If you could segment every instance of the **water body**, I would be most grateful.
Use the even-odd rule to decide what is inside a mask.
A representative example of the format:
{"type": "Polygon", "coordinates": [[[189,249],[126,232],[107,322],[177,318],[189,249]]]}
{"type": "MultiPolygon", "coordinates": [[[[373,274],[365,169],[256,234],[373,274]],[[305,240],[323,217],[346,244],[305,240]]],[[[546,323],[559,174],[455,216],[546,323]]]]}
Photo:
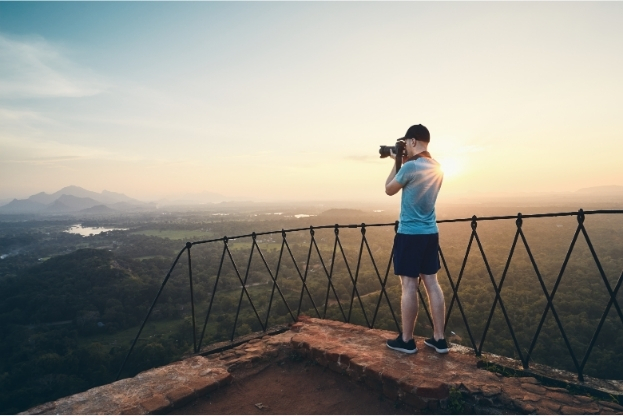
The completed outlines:
{"type": "Polygon", "coordinates": [[[127,228],[115,228],[93,227],[84,227],[81,225],[75,225],[64,231],[66,232],[76,234],[78,234],[85,237],[91,235],[96,235],[105,232],[116,230],[127,230],[127,228]]]}

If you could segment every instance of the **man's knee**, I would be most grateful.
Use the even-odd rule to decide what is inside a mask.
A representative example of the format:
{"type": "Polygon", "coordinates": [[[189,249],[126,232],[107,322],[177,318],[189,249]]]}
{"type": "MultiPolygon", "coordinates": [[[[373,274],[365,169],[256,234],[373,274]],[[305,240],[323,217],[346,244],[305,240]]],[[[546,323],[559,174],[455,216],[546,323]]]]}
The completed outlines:
{"type": "Polygon", "coordinates": [[[430,287],[432,285],[438,285],[437,276],[437,274],[425,275],[427,274],[421,274],[419,275],[426,287],[430,287]]]}
{"type": "Polygon", "coordinates": [[[401,276],[402,287],[403,291],[413,292],[417,290],[419,279],[418,277],[401,276]]]}
{"type": "Polygon", "coordinates": [[[443,291],[437,279],[437,275],[436,274],[432,275],[424,275],[422,274],[420,275],[424,283],[426,290],[429,294],[434,293],[439,293],[442,297],[443,295],[443,291]]]}

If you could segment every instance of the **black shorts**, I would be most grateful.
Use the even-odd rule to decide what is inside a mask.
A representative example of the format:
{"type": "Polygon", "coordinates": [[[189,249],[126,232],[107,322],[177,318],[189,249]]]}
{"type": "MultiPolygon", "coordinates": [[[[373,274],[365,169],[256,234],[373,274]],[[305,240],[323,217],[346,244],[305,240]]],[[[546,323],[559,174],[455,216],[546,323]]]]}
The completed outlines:
{"type": "Polygon", "coordinates": [[[393,260],[394,264],[394,274],[402,276],[417,277],[421,274],[431,275],[437,273],[440,269],[439,250],[439,237],[438,233],[432,234],[420,234],[416,235],[402,234],[399,233],[395,235],[393,260]]]}

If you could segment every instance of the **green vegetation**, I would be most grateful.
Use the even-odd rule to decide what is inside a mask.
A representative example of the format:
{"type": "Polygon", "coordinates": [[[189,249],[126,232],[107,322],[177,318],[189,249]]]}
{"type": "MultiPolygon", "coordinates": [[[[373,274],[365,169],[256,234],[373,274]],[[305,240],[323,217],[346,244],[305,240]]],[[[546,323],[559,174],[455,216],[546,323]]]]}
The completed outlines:
{"type": "Polygon", "coordinates": [[[465,399],[460,391],[453,387],[450,390],[448,400],[448,405],[447,409],[450,414],[465,414],[465,410],[466,403],[465,399]]]}
{"type": "Polygon", "coordinates": [[[134,234],[141,234],[146,236],[163,238],[167,238],[173,240],[191,241],[195,241],[214,238],[218,238],[211,232],[191,230],[182,230],[160,229],[149,229],[147,230],[142,230],[134,232],[134,234]]]}
{"type": "MultiPolygon", "coordinates": [[[[16,253],[0,261],[0,413],[15,413],[40,403],[113,381],[130,346],[175,256],[184,246],[185,235],[234,235],[301,226],[301,221],[283,219],[251,223],[238,217],[210,222],[193,216],[166,222],[159,219],[110,224],[93,223],[89,226],[112,225],[129,229],[84,237],[64,233],[61,223],[8,223],[0,231],[0,246],[5,253],[16,253]]],[[[344,254],[339,249],[332,265],[335,234],[333,229],[316,230],[314,235],[322,260],[313,245],[308,264],[309,230],[288,234],[288,242],[295,260],[284,250],[280,233],[256,238],[269,271],[255,248],[250,263],[251,237],[229,241],[230,254],[220,266],[224,246],[222,242],[193,246],[191,250],[198,337],[207,313],[219,268],[221,273],[202,346],[231,338],[239,302],[241,306],[234,337],[261,330],[267,316],[271,297],[269,326],[291,322],[288,308],[277,291],[273,292],[274,276],[291,311],[362,324],[371,323],[377,309],[374,326],[396,331],[397,327],[384,295],[382,300],[375,265],[382,280],[388,267],[394,227],[370,227],[365,234],[375,263],[363,245],[360,269],[356,268],[361,247],[360,229],[341,229],[339,235],[344,254]],[[241,280],[245,280],[255,311],[242,291],[241,280]],[[302,285],[300,275],[305,276],[307,289],[300,304],[302,285]],[[333,286],[327,288],[327,273],[331,273],[333,286]],[[361,302],[352,289],[355,278],[361,302]]],[[[183,255],[171,276],[121,377],[175,360],[192,351],[193,342],[187,254],[183,255]]],[[[576,356],[581,360],[608,300],[607,292],[582,236],[575,247],[553,302],[576,356]]],[[[523,353],[527,351],[547,302],[525,249],[519,241],[502,287],[501,297],[523,353]]],[[[548,291],[552,290],[577,224],[575,218],[526,220],[523,229],[548,291]]],[[[459,297],[478,346],[495,296],[485,264],[474,241],[459,287],[459,297]]],[[[608,280],[613,288],[623,268],[623,222],[620,216],[589,216],[585,223],[608,280]]],[[[623,344],[623,327],[612,307],[585,369],[585,374],[605,378],[620,378],[623,373],[623,353],[617,346],[623,344]]],[[[511,220],[479,224],[478,230],[496,285],[500,282],[516,228],[511,220]]],[[[550,311],[531,360],[571,371],[576,370],[550,311]]],[[[471,229],[467,223],[441,225],[441,244],[453,281],[457,284],[471,229]]],[[[519,358],[498,303],[484,343],[483,351],[519,358]]],[[[455,302],[449,319],[447,333],[454,332],[453,340],[471,347],[470,337],[455,302]]],[[[400,322],[400,289],[398,279],[390,270],[386,288],[396,319],[400,322]]],[[[362,222],[322,215],[304,220],[321,224],[362,222]]],[[[417,335],[430,335],[431,326],[422,307],[416,330],[417,335]]],[[[444,269],[438,274],[449,307],[452,293],[444,269]]],[[[616,299],[623,305],[623,290],[616,299]]],[[[392,222],[390,218],[375,222],[392,222]]]]}

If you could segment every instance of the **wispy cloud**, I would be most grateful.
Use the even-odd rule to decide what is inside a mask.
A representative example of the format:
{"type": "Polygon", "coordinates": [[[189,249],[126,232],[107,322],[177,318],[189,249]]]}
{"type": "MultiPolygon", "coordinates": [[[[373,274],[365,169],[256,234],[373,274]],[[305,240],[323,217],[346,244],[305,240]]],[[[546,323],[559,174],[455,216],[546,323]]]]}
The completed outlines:
{"type": "Polygon", "coordinates": [[[0,119],[3,123],[8,122],[20,122],[24,121],[31,122],[33,121],[49,123],[53,122],[53,120],[38,113],[34,111],[15,110],[8,108],[0,108],[0,119]]]}
{"type": "Polygon", "coordinates": [[[374,163],[378,161],[379,157],[378,155],[349,155],[344,157],[344,159],[355,162],[372,163],[374,163]]]}
{"type": "Polygon", "coordinates": [[[8,163],[12,163],[33,164],[38,165],[55,163],[62,162],[73,161],[78,160],[83,158],[79,156],[73,156],[60,156],[40,157],[36,157],[12,159],[7,159],[2,162],[8,163]]]}
{"type": "Polygon", "coordinates": [[[94,95],[104,90],[104,83],[85,68],[82,68],[71,61],[61,47],[53,44],[40,37],[34,37],[15,39],[0,33],[0,95],[4,98],[68,97],[81,97],[94,95]]]}
{"type": "Polygon", "coordinates": [[[24,137],[16,137],[9,135],[0,137],[0,147],[4,150],[0,154],[0,163],[45,164],[73,161],[83,159],[97,159],[108,158],[112,155],[105,150],[93,147],[84,146],[62,143],[52,140],[28,138],[24,137]]]}
{"type": "Polygon", "coordinates": [[[459,153],[474,153],[481,152],[487,150],[487,146],[483,145],[463,145],[465,146],[460,146],[458,150],[459,153]]]}

